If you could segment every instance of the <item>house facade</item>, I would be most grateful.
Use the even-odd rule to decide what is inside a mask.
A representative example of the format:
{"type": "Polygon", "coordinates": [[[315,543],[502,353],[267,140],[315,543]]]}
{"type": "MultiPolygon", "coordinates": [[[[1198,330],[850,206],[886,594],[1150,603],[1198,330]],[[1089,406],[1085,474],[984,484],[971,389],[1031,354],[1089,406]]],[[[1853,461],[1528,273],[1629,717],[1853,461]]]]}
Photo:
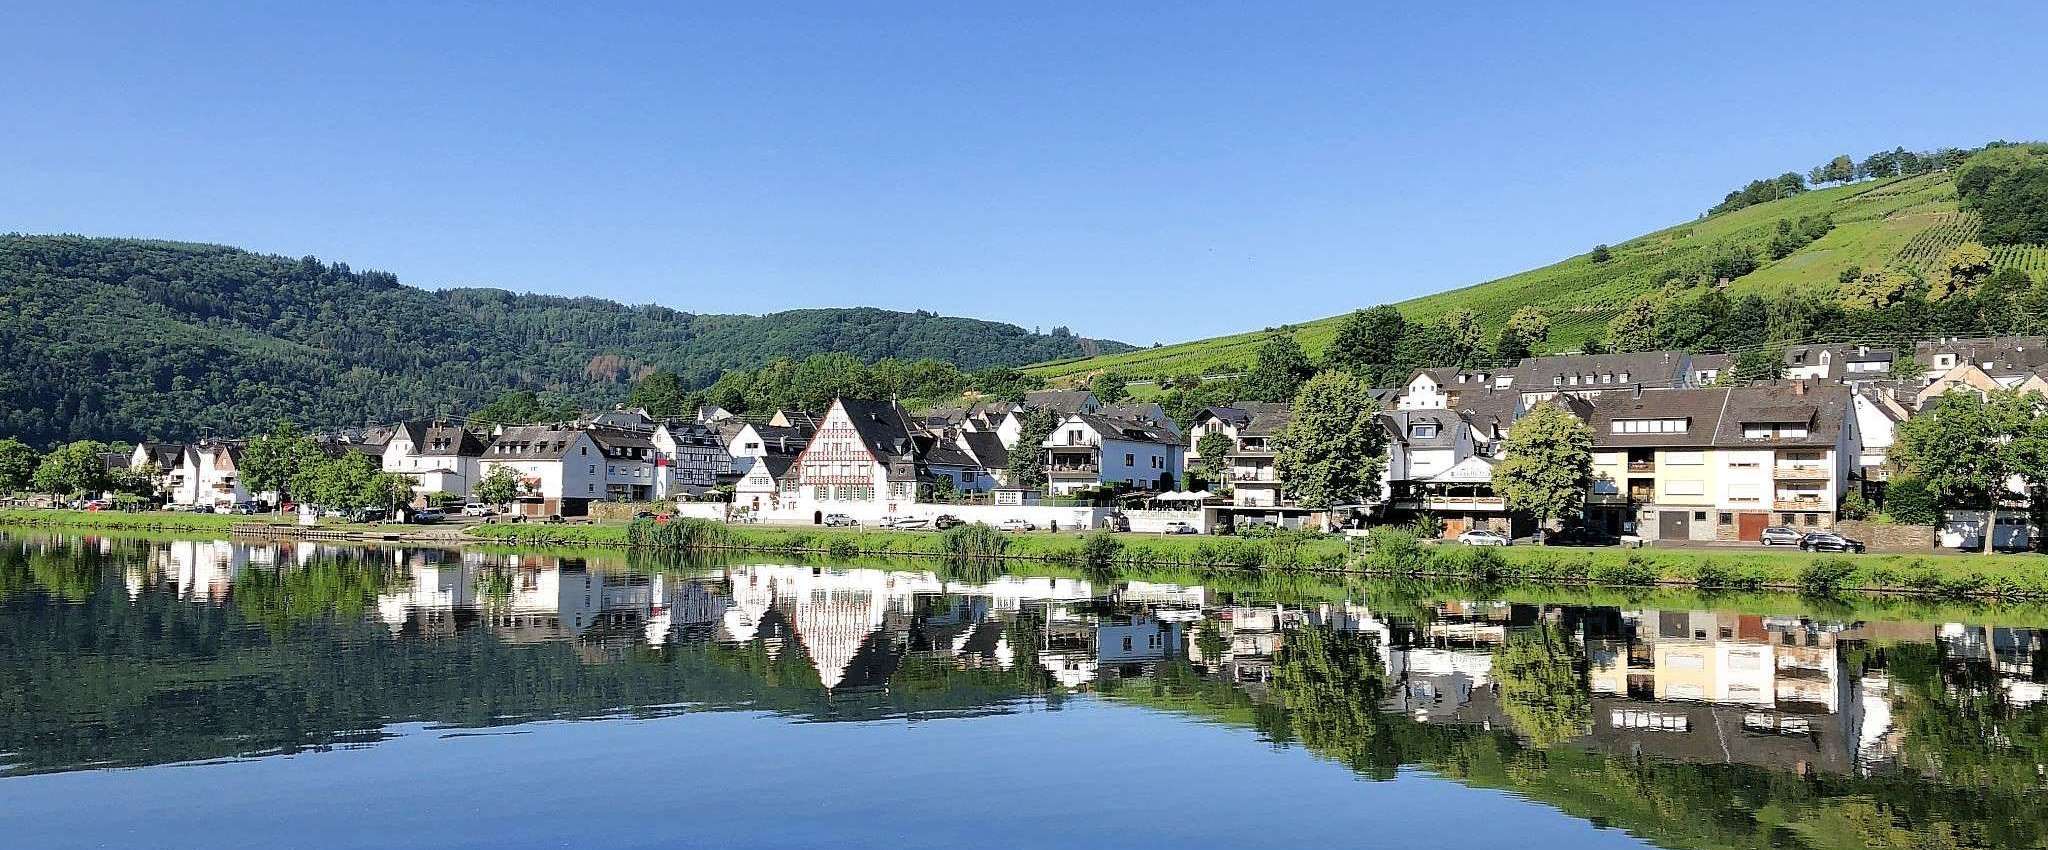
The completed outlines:
{"type": "Polygon", "coordinates": [[[415,421],[396,424],[379,457],[381,470],[412,476],[422,499],[440,492],[467,499],[480,477],[480,464],[485,451],[484,440],[464,428],[443,422],[415,421]]]}
{"type": "Polygon", "coordinates": [[[589,503],[607,498],[606,456],[588,431],[554,425],[523,425],[503,427],[479,461],[480,474],[486,476],[499,467],[507,468],[520,477],[519,493],[512,506],[514,511],[529,516],[586,516],[589,503]]]}
{"type": "Polygon", "coordinates": [[[699,496],[735,473],[733,458],[717,430],[707,424],[686,420],[669,420],[658,425],[651,437],[655,462],[653,498],[660,499],[699,496]]]}
{"type": "Polygon", "coordinates": [[[1589,423],[1594,433],[1593,490],[1588,500],[1588,523],[1615,533],[1633,532],[1647,540],[1757,540],[1763,529],[1776,524],[1812,530],[1833,527],[1840,497],[1858,482],[1860,450],[1850,387],[1802,381],[1734,388],[1655,390],[1604,394],[1589,403],[1589,423]]]}
{"type": "Polygon", "coordinates": [[[1085,412],[1068,415],[1039,447],[1045,452],[1048,489],[1058,496],[1118,483],[1136,490],[1171,490],[1184,466],[1184,449],[1177,434],[1155,424],[1111,419],[1085,412]]]}
{"type": "Polygon", "coordinates": [[[825,514],[844,513],[865,521],[898,514],[917,503],[921,482],[917,442],[907,414],[893,402],[837,398],[821,420],[815,436],[794,462],[796,498],[784,504],[784,509],[807,514],[811,522],[821,522],[825,514]]]}

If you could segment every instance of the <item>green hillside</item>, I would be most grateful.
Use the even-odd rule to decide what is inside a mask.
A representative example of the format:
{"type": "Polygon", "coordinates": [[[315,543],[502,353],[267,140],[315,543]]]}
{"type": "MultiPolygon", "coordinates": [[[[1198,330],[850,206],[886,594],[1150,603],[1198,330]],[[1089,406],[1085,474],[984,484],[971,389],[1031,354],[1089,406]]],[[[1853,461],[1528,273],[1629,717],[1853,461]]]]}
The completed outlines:
{"type": "Polygon", "coordinates": [[[532,390],[557,403],[590,407],[616,403],[634,378],[657,368],[673,371],[689,386],[707,386],[726,371],[834,351],[863,360],[937,358],[967,369],[1020,365],[1055,357],[1129,350],[1125,344],[1077,337],[1062,328],[1045,335],[997,322],[865,308],[797,310],[763,316],[695,314],[665,307],[481,289],[426,290],[404,285],[390,273],[354,270],[343,264],[257,254],[223,246],[144,240],[0,234],[0,433],[42,443],[74,439],[184,439],[203,434],[244,434],[282,417],[317,425],[357,424],[405,416],[473,410],[508,390],[532,390]]]}
{"type": "MultiPolygon", "coordinates": [[[[1771,293],[1811,286],[1834,286],[1841,271],[1851,266],[1872,269],[1901,265],[1927,270],[1950,249],[1977,234],[1976,216],[1959,210],[1952,173],[1936,172],[1909,177],[1872,180],[1820,189],[1659,230],[1611,246],[1611,259],[1597,263],[1586,253],[1550,265],[1476,285],[1408,300],[1396,305],[1410,321],[1428,321],[1460,309],[1471,310],[1490,333],[1496,331],[1518,308],[1534,305],[1550,312],[1554,323],[1546,351],[1575,351],[1589,337],[1597,338],[1620,309],[1636,297],[1654,291],[1673,273],[1699,261],[1712,245],[1736,245],[1755,250],[1761,266],[1731,282],[1730,294],[1771,293]],[[1760,248],[1771,239],[1779,221],[1831,216],[1834,229],[1779,260],[1772,260],[1760,248]]],[[[1058,383],[1109,370],[1130,379],[1243,371],[1271,331],[1263,330],[1112,355],[1056,361],[1032,367],[1031,374],[1058,383]]],[[[1994,248],[1994,262],[2036,274],[2048,268],[2048,246],[2017,245],[1994,248]]],[[[1291,331],[1310,354],[1317,357],[1335,336],[1341,315],[1292,326],[1291,331]]]]}

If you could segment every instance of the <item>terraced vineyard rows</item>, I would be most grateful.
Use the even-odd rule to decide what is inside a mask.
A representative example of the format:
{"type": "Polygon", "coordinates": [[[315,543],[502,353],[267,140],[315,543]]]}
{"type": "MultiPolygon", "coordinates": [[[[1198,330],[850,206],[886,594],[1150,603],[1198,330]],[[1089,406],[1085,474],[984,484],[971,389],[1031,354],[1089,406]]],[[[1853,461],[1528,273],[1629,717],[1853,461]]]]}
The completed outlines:
{"type": "Polygon", "coordinates": [[[1936,223],[1915,235],[1900,252],[1899,260],[1902,264],[1925,271],[1930,270],[1952,249],[1975,236],[1978,230],[1978,223],[1973,213],[1955,212],[1941,215],[1936,223]]]}
{"type": "Polygon", "coordinates": [[[2034,276],[2038,277],[2048,272],[2048,246],[2040,245],[2004,245],[1991,248],[1994,266],[2015,268],[2034,276]]]}

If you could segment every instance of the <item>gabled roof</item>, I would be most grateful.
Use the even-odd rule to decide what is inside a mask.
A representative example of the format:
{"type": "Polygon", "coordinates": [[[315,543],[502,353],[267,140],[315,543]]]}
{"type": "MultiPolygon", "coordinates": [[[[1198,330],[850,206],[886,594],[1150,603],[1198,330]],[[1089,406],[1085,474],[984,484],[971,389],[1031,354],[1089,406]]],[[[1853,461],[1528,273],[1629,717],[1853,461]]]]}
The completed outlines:
{"type": "Polygon", "coordinates": [[[1596,448],[1752,448],[1835,445],[1851,411],[1851,387],[1801,380],[1730,388],[1699,388],[1626,390],[1603,393],[1587,402],[1591,411],[1590,423],[1596,448]],[[1618,420],[1683,420],[1685,429],[1677,432],[1616,433],[1613,423],[1618,420]],[[1746,438],[1745,426],[1754,424],[1799,424],[1807,427],[1805,437],[1746,438]]]}
{"type": "Polygon", "coordinates": [[[145,455],[146,462],[153,462],[161,469],[170,469],[181,465],[186,449],[186,445],[175,443],[143,442],[138,445],[145,455]]]}
{"type": "Polygon", "coordinates": [[[1239,436],[1259,436],[1270,437],[1277,436],[1286,429],[1292,418],[1293,408],[1291,404],[1280,403],[1258,404],[1247,411],[1250,415],[1248,422],[1238,429],[1239,436]]]}
{"type": "Polygon", "coordinates": [[[999,435],[991,432],[978,431],[961,433],[959,437],[966,449],[983,467],[995,470],[1007,469],[1009,461],[1009,451],[1003,444],[999,435]]]}
{"type": "Polygon", "coordinates": [[[974,457],[953,443],[943,440],[935,440],[923,451],[923,460],[928,464],[971,468],[980,466],[974,457]]]}
{"type": "Polygon", "coordinates": [[[1683,382],[1681,372],[1690,356],[1679,350],[1614,354],[1575,354],[1525,358],[1511,371],[1513,388],[1521,392],[1572,391],[1590,388],[1596,390],[1640,384],[1646,387],[1673,387],[1683,382]],[[1574,376],[1592,376],[1594,384],[1570,384],[1569,377],[1574,376]],[[1612,377],[1609,384],[1598,383],[1603,375],[1612,377]],[[1567,382],[1558,386],[1557,379],[1563,379],[1567,382]]]}
{"type": "Polygon", "coordinates": [[[915,452],[915,445],[909,416],[894,401],[886,401],[840,398],[836,403],[842,407],[861,441],[879,461],[915,452]]]}
{"type": "Polygon", "coordinates": [[[493,442],[486,456],[492,459],[515,459],[552,460],[562,458],[568,450],[585,432],[571,428],[547,425],[506,426],[493,442]]]}
{"type": "Polygon", "coordinates": [[[792,467],[796,458],[792,455],[769,455],[765,456],[745,456],[734,459],[734,474],[742,478],[750,474],[756,468],[765,468],[772,479],[780,482],[792,467]]]}
{"type": "Polygon", "coordinates": [[[1079,419],[1105,439],[1172,445],[1178,446],[1181,438],[1161,425],[1118,419],[1092,414],[1076,413],[1067,417],[1068,421],[1079,419]]]}
{"type": "Polygon", "coordinates": [[[1042,390],[1026,392],[1023,404],[1026,408],[1049,408],[1068,415],[1082,412],[1083,408],[1094,405],[1095,398],[1091,391],[1084,390],[1042,390]]]}
{"type": "Polygon", "coordinates": [[[584,429],[599,446],[609,451],[634,450],[643,450],[651,452],[654,448],[651,433],[635,429],[625,429],[594,426],[584,429]]]}
{"type": "Polygon", "coordinates": [[[485,450],[484,442],[474,434],[463,428],[442,422],[421,420],[399,423],[393,426],[393,438],[401,438],[411,443],[413,456],[465,457],[481,456],[485,450]]]}
{"type": "Polygon", "coordinates": [[[1375,418],[1389,434],[1391,440],[1411,448],[1451,448],[1457,446],[1457,428],[1464,424],[1463,418],[1453,411],[1441,409],[1389,410],[1376,414],[1375,418]],[[1434,433],[1426,436],[1417,436],[1413,433],[1417,424],[1435,425],[1434,433]]]}

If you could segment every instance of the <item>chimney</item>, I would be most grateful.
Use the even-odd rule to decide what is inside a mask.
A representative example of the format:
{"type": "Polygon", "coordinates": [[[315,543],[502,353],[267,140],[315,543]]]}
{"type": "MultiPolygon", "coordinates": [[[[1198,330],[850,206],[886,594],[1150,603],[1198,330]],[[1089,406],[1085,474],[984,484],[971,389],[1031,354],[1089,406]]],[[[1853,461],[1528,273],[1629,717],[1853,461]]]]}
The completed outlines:
{"type": "Polygon", "coordinates": [[[1802,379],[1793,382],[1793,394],[1796,396],[1804,396],[1807,392],[1807,382],[1802,379]]]}

